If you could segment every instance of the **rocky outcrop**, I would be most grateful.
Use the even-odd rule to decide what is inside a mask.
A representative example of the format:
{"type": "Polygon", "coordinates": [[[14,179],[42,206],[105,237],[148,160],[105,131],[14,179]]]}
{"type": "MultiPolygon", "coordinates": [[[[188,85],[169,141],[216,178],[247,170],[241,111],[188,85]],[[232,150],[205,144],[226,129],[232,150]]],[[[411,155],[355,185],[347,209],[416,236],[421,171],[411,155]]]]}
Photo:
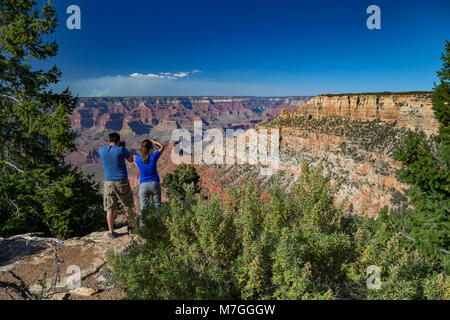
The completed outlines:
{"type": "MultiPolygon", "coordinates": [[[[17,236],[6,239],[0,238],[0,284],[12,283],[19,286],[22,282],[28,289],[28,294],[39,298],[59,300],[72,299],[114,299],[123,298],[123,294],[117,291],[111,291],[105,290],[104,281],[102,277],[102,268],[105,264],[105,252],[110,249],[116,253],[121,253],[134,241],[140,240],[136,235],[128,235],[125,227],[117,230],[119,237],[115,239],[109,239],[106,232],[96,232],[80,238],[74,238],[61,242],[56,239],[41,238],[32,240],[27,236],[17,236]],[[80,284],[75,283],[79,278],[80,284]]],[[[0,290],[0,300],[22,299],[18,292],[8,287],[4,290],[0,290]]]]}

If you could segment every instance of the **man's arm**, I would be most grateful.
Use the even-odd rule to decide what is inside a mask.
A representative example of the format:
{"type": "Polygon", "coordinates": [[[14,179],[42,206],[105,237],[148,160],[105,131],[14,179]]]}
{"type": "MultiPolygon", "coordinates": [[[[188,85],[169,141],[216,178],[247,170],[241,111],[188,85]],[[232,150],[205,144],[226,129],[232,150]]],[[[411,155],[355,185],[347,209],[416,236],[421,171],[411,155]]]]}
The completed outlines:
{"type": "Polygon", "coordinates": [[[164,146],[160,143],[154,140],[152,140],[150,141],[160,149],[156,150],[159,151],[162,155],[163,149],[164,151],[164,146]]]}
{"type": "Polygon", "coordinates": [[[125,159],[129,162],[132,163],[134,162],[134,158],[133,156],[129,154],[128,150],[124,147],[122,147],[124,152],[125,159]]]}

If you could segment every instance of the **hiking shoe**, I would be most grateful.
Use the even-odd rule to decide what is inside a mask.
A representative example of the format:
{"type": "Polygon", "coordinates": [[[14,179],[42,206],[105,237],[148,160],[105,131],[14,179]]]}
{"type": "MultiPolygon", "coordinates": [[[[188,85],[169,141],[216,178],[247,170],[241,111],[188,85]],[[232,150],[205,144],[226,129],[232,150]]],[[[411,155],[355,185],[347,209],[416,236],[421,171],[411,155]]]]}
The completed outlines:
{"type": "Polygon", "coordinates": [[[118,237],[118,234],[117,233],[113,231],[112,233],[108,233],[108,237],[111,239],[114,239],[118,237]]]}
{"type": "Polygon", "coordinates": [[[133,234],[134,234],[134,228],[131,226],[127,226],[127,231],[128,235],[133,234]]]}

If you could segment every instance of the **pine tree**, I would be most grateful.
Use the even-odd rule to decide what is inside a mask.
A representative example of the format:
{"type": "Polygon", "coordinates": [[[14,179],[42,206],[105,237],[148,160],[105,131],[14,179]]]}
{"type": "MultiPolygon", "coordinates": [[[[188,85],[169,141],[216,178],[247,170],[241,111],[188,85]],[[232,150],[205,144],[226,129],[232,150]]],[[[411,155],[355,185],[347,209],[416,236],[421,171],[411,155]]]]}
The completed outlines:
{"type": "Polygon", "coordinates": [[[440,125],[437,137],[429,139],[422,133],[409,133],[403,147],[397,150],[394,157],[403,163],[403,168],[399,171],[399,175],[402,180],[412,185],[409,193],[416,212],[410,218],[409,224],[410,234],[422,252],[442,259],[442,263],[446,270],[450,270],[449,250],[450,244],[450,225],[449,221],[450,211],[450,107],[450,42],[446,41],[444,54],[442,54],[443,66],[437,73],[441,83],[435,85],[432,99],[434,115],[440,125]]]}
{"type": "Polygon", "coordinates": [[[20,232],[42,232],[48,235],[63,237],[85,233],[97,228],[102,219],[101,210],[101,198],[98,194],[96,185],[88,178],[83,177],[79,170],[64,163],[64,155],[75,150],[74,135],[71,130],[70,116],[77,102],[68,89],[60,93],[56,93],[47,87],[58,82],[61,75],[59,69],[55,66],[46,71],[33,68],[32,63],[42,61],[57,54],[58,47],[55,41],[46,41],[55,30],[58,22],[54,6],[49,3],[39,6],[32,0],[2,0],[0,4],[0,201],[0,236],[6,236],[20,232]]]}

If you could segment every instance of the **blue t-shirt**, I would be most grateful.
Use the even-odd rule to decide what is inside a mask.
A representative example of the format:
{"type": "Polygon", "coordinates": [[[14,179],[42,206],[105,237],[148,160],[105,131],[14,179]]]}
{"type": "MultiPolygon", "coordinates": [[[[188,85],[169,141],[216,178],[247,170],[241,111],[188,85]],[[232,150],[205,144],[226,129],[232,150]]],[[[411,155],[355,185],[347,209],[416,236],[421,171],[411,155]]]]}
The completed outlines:
{"type": "Polygon", "coordinates": [[[102,163],[104,171],[104,181],[116,181],[121,180],[128,177],[125,159],[129,159],[130,155],[126,148],[113,145],[111,146],[106,146],[99,149],[99,153],[102,163]]]}
{"type": "Polygon", "coordinates": [[[157,171],[157,160],[159,159],[160,155],[160,151],[156,151],[149,155],[149,160],[148,164],[144,163],[142,159],[142,156],[137,156],[135,160],[140,172],[140,182],[141,184],[147,182],[160,182],[160,180],[157,171]]]}

